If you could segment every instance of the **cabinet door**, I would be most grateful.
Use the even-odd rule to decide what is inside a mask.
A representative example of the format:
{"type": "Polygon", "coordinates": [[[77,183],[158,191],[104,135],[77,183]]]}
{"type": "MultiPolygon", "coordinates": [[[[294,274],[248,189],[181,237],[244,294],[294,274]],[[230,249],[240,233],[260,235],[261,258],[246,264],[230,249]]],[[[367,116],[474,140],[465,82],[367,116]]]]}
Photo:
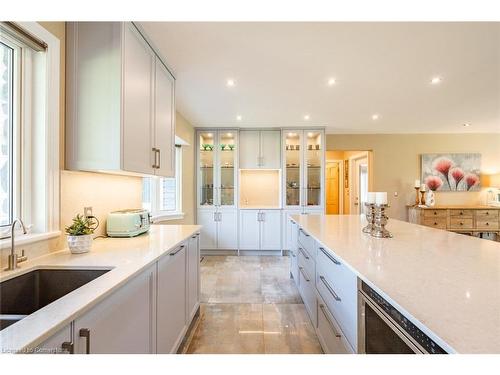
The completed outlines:
{"type": "Polygon", "coordinates": [[[259,215],[259,210],[240,210],[239,237],[239,248],[242,250],[260,250],[260,221],[258,221],[259,215]]]}
{"type": "Polygon", "coordinates": [[[70,354],[70,346],[73,344],[71,340],[71,323],[60,330],[41,344],[36,347],[33,351],[33,353],[38,354],[70,354]]]}
{"type": "Polygon", "coordinates": [[[304,201],[305,208],[318,208],[323,207],[323,186],[324,160],[323,139],[324,135],[323,131],[307,131],[304,135],[304,201]]]}
{"type": "Polygon", "coordinates": [[[153,164],[154,160],[152,148],[153,126],[152,110],[153,106],[153,83],[155,58],[149,47],[132,24],[127,23],[124,27],[123,78],[122,107],[123,116],[122,131],[122,169],[131,172],[150,174],[154,174],[153,164]]]}
{"type": "Polygon", "coordinates": [[[281,132],[278,130],[267,130],[265,131],[261,131],[261,144],[260,148],[261,164],[260,163],[261,168],[272,169],[281,169],[281,132]]]}
{"type": "Polygon", "coordinates": [[[238,217],[236,208],[233,210],[225,209],[218,211],[218,227],[217,240],[218,238],[217,248],[220,249],[231,250],[238,249],[238,217]]]}
{"type": "Polygon", "coordinates": [[[284,175],[284,191],[285,195],[284,200],[284,204],[286,208],[298,208],[302,206],[304,202],[301,202],[302,194],[302,187],[303,161],[302,138],[303,132],[295,130],[284,130],[283,136],[284,148],[284,163],[283,167],[284,175]]]}
{"type": "Polygon", "coordinates": [[[239,134],[239,147],[240,151],[239,166],[242,169],[252,169],[259,168],[261,163],[260,146],[260,132],[252,130],[241,130],[239,134]]]}
{"type": "Polygon", "coordinates": [[[175,119],[174,96],[174,79],[160,60],[156,57],[155,78],[155,97],[154,140],[155,147],[158,151],[157,169],[155,170],[155,174],[164,177],[175,177],[175,119]]]}
{"type": "Polygon", "coordinates": [[[215,217],[217,213],[215,209],[208,209],[206,210],[198,210],[197,221],[198,225],[202,226],[201,230],[200,239],[200,248],[205,250],[206,249],[217,249],[217,222],[215,221],[215,217]]]}
{"type": "Polygon", "coordinates": [[[217,160],[216,156],[217,152],[217,144],[215,140],[215,131],[209,131],[200,131],[197,133],[198,143],[198,191],[198,206],[206,208],[213,207],[218,205],[216,193],[217,184],[215,171],[216,171],[217,160]]]}
{"type": "Polygon", "coordinates": [[[228,130],[226,131],[219,131],[218,154],[218,177],[217,190],[218,196],[216,200],[218,205],[222,207],[236,207],[236,202],[237,160],[236,156],[237,150],[237,130],[228,130]]]}
{"type": "Polygon", "coordinates": [[[187,324],[189,325],[199,305],[199,297],[200,281],[199,274],[200,262],[199,239],[199,234],[195,234],[190,238],[187,250],[187,320],[187,324]]]}
{"type": "Polygon", "coordinates": [[[186,324],[186,245],[181,246],[158,260],[158,283],[157,326],[157,353],[164,354],[175,353],[183,337],[186,324]]]}
{"type": "Polygon", "coordinates": [[[142,354],[155,353],[156,347],[156,263],[134,278],[75,321],[75,353],[84,354],[142,354]]]}
{"type": "Polygon", "coordinates": [[[281,250],[281,210],[264,210],[261,215],[262,219],[261,226],[261,250],[281,250]]]}

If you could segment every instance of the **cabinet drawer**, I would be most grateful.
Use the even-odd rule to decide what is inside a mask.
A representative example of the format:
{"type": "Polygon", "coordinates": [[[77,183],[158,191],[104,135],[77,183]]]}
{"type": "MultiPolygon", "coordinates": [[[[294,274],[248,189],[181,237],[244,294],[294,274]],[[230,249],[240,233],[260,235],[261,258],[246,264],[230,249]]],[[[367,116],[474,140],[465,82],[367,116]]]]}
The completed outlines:
{"type": "Polygon", "coordinates": [[[490,230],[498,230],[499,226],[499,224],[498,219],[494,220],[489,220],[477,219],[476,222],[476,227],[477,229],[490,230]]]}
{"type": "Polygon", "coordinates": [[[338,265],[332,264],[327,268],[324,263],[317,263],[316,286],[318,292],[335,319],[339,324],[347,339],[352,347],[357,347],[357,280],[356,276],[342,265],[338,265]]]}
{"type": "Polygon", "coordinates": [[[304,268],[305,269],[307,274],[314,278],[315,272],[315,262],[314,260],[306,250],[299,245],[298,251],[297,253],[298,265],[304,268]]]}
{"type": "Polygon", "coordinates": [[[354,352],[344,335],[338,323],[328,309],[322,298],[318,294],[317,299],[317,334],[322,347],[325,353],[330,354],[351,354],[354,352]]]}
{"type": "Polygon", "coordinates": [[[479,220],[483,220],[487,221],[498,220],[499,216],[499,211],[497,210],[477,210],[476,213],[476,219],[479,220]]]}
{"type": "Polygon", "coordinates": [[[473,227],[473,219],[471,218],[454,217],[450,217],[450,227],[454,229],[472,229],[473,227]]]}
{"type": "Polygon", "coordinates": [[[299,247],[302,246],[308,253],[314,260],[316,256],[315,239],[311,236],[301,228],[299,228],[298,238],[299,246],[299,247]]]}
{"type": "Polygon", "coordinates": [[[439,229],[446,229],[447,227],[447,221],[446,217],[438,217],[434,218],[425,218],[423,223],[426,227],[427,226],[439,229]]]}
{"type": "Polygon", "coordinates": [[[473,218],[473,210],[469,210],[451,209],[453,210],[449,210],[450,214],[450,216],[455,217],[473,218]]]}
{"type": "Polygon", "coordinates": [[[299,291],[302,298],[307,311],[312,322],[315,327],[317,323],[316,299],[316,296],[314,284],[314,277],[308,274],[304,267],[299,265],[299,291]]]}
{"type": "Polygon", "coordinates": [[[290,252],[290,272],[295,283],[298,288],[299,282],[299,277],[298,272],[299,274],[298,267],[298,261],[297,256],[294,252],[290,252]]]}
{"type": "Polygon", "coordinates": [[[443,209],[435,210],[431,210],[425,209],[424,212],[424,216],[425,218],[432,217],[446,217],[447,215],[447,211],[443,209]]]}

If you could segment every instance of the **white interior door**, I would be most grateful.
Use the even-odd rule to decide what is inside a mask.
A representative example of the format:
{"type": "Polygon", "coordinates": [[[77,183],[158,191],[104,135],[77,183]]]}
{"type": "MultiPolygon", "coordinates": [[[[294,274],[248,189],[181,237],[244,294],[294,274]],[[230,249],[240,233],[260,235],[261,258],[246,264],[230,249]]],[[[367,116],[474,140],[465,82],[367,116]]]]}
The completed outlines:
{"type": "Polygon", "coordinates": [[[366,201],[367,194],[368,190],[368,159],[366,155],[361,157],[352,159],[351,162],[352,167],[350,173],[351,177],[350,212],[352,214],[361,214],[363,211],[363,206],[366,201]]]}

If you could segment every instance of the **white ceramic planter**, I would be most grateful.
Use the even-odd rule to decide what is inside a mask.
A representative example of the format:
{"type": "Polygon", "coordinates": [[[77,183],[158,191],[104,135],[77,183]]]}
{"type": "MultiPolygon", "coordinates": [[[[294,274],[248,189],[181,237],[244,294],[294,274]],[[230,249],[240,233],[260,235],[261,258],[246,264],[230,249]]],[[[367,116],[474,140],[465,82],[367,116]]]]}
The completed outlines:
{"type": "Polygon", "coordinates": [[[79,254],[88,252],[91,250],[92,244],[93,239],[91,234],[87,235],[73,236],[69,235],[67,238],[68,246],[72,254],[79,254]]]}

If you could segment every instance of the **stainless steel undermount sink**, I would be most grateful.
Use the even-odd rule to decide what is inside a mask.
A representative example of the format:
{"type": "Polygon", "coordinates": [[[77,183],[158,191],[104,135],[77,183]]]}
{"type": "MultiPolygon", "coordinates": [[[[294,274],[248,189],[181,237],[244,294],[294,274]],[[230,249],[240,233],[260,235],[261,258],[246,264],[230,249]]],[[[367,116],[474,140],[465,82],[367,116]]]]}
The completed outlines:
{"type": "Polygon", "coordinates": [[[38,269],[13,278],[0,283],[0,331],[49,304],[108,272],[111,269],[38,269]]]}

